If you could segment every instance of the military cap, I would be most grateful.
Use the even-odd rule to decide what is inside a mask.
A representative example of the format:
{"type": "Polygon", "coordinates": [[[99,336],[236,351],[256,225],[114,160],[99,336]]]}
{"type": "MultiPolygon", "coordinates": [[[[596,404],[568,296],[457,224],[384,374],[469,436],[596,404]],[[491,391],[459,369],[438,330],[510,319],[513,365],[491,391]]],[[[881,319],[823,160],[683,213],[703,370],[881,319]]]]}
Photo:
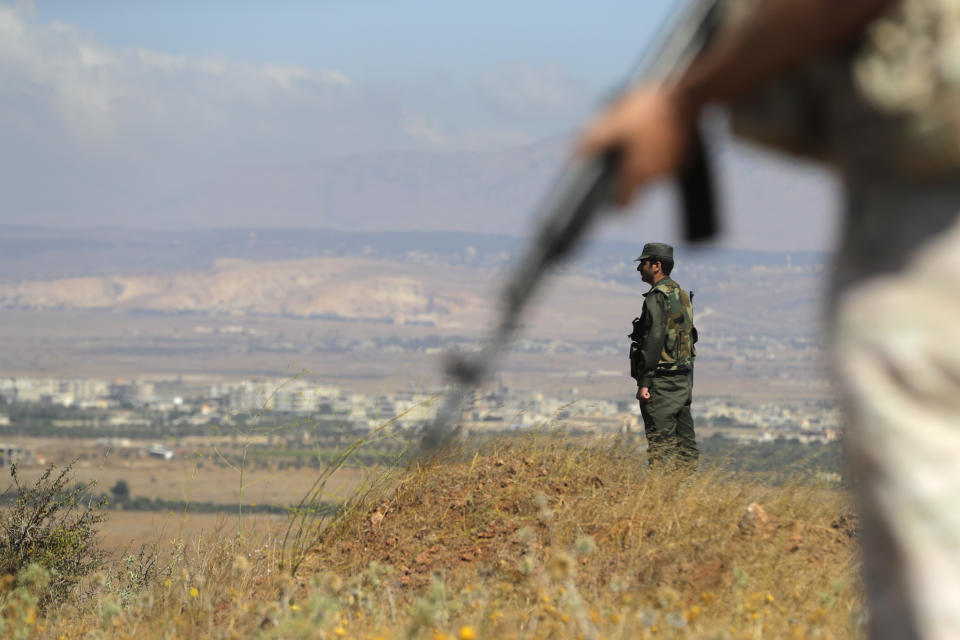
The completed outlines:
{"type": "Polygon", "coordinates": [[[643,248],[641,255],[635,259],[635,263],[652,257],[656,257],[673,259],[673,247],[667,244],[653,242],[655,243],[646,243],[643,248]]]}

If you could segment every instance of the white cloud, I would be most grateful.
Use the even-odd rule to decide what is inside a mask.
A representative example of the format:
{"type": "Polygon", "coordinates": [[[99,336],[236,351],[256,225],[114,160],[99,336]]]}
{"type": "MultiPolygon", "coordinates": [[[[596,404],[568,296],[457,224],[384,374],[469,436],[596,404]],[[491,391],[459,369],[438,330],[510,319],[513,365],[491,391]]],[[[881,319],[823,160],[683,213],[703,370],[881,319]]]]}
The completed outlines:
{"type": "Polygon", "coordinates": [[[583,109],[587,102],[588,93],[584,86],[568,73],[555,66],[536,67],[527,65],[511,65],[490,70],[481,77],[478,84],[479,93],[491,107],[511,115],[529,118],[542,118],[569,117],[583,109]]]}
{"type": "Polygon", "coordinates": [[[53,114],[77,142],[97,142],[114,135],[127,135],[133,130],[152,130],[158,134],[168,127],[188,127],[209,124],[212,118],[221,123],[249,116],[243,109],[283,100],[308,102],[327,88],[341,88],[350,84],[346,75],[336,70],[313,71],[293,65],[242,64],[215,57],[177,56],[146,50],[117,50],[103,45],[69,25],[57,22],[45,27],[32,25],[23,11],[9,6],[0,6],[0,98],[9,98],[11,94],[27,92],[36,104],[38,118],[53,114]]]}
{"type": "Polygon", "coordinates": [[[449,135],[444,133],[434,124],[429,122],[423,115],[419,114],[408,113],[403,116],[403,130],[413,138],[425,140],[431,147],[442,148],[447,147],[453,142],[449,135]]]}
{"type": "MultiPolygon", "coordinates": [[[[5,134],[0,148],[0,193],[5,194],[0,223],[167,225],[218,226],[237,219],[231,192],[243,192],[268,217],[270,204],[282,201],[291,219],[310,219],[328,194],[310,189],[308,179],[296,190],[277,167],[290,168],[321,162],[332,172],[328,158],[392,151],[494,151],[515,147],[555,132],[549,119],[561,116],[578,100],[570,82],[559,72],[520,68],[493,72],[482,81],[483,100],[478,99],[477,86],[468,79],[423,78],[419,82],[398,80],[388,87],[359,84],[341,69],[314,69],[292,64],[248,64],[218,56],[175,55],[145,48],[113,48],[68,23],[39,24],[28,7],[16,7],[0,2],[0,130],[5,134]],[[256,195],[218,175],[270,175],[269,185],[256,195]],[[186,202],[197,193],[212,194],[208,211],[186,202]]],[[[340,190],[358,183],[345,173],[340,190]]]]}
{"type": "Polygon", "coordinates": [[[408,112],[403,115],[403,130],[411,139],[425,142],[431,149],[439,150],[489,151],[524,145],[533,142],[533,138],[528,134],[518,129],[504,128],[480,131],[454,127],[445,127],[420,113],[408,112]]]}

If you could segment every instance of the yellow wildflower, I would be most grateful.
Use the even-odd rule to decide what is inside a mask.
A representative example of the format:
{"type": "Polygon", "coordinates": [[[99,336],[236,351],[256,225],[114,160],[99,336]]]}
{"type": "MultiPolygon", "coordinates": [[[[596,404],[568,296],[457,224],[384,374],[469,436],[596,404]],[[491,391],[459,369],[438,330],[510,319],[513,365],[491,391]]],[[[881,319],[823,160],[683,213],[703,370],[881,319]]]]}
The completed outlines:
{"type": "Polygon", "coordinates": [[[555,579],[560,580],[572,578],[576,571],[574,559],[567,552],[559,551],[552,555],[549,564],[549,568],[550,572],[555,579]]]}
{"type": "Polygon", "coordinates": [[[199,593],[198,589],[195,587],[191,587],[189,591],[189,597],[194,598],[198,597],[199,593]]]}
{"type": "Polygon", "coordinates": [[[459,630],[458,634],[459,640],[475,640],[476,636],[476,630],[471,626],[462,626],[459,630]]]}

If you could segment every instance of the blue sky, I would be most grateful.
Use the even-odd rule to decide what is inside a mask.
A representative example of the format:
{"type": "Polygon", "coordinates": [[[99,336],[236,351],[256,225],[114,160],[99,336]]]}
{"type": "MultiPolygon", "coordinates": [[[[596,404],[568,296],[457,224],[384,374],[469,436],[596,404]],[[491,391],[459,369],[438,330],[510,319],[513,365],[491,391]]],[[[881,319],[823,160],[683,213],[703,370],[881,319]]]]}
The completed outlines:
{"type": "Polygon", "coordinates": [[[104,44],[122,48],[146,48],[173,54],[218,55],[250,63],[296,64],[316,69],[335,68],[362,82],[405,81],[442,73],[471,77],[503,64],[557,65],[598,89],[610,85],[624,72],[672,6],[669,0],[630,2],[607,0],[581,1],[469,2],[357,0],[326,1],[174,0],[36,0],[35,19],[40,23],[63,21],[93,35],[104,44]]]}
{"type": "MultiPolygon", "coordinates": [[[[14,34],[0,61],[0,72],[6,71],[6,103],[36,101],[33,121],[52,106],[59,121],[38,126],[45,131],[64,124],[72,133],[90,136],[89,124],[104,125],[93,136],[120,131],[122,122],[170,138],[148,114],[137,113],[136,103],[145,101],[189,128],[198,110],[237,130],[237,138],[250,135],[243,115],[285,124],[282,135],[302,139],[312,128],[336,125],[337,135],[316,146],[316,155],[403,148],[443,150],[488,150],[528,143],[574,129],[623,76],[672,7],[667,0],[637,3],[603,0],[589,4],[570,2],[483,3],[350,1],[302,2],[95,0],[41,0],[0,3],[8,34],[14,34]],[[90,116],[103,116],[98,123],[80,122],[90,116]]],[[[263,152],[263,135],[234,157],[263,152]]],[[[306,159],[301,150],[289,150],[288,162],[306,159]]],[[[129,144],[147,143],[123,130],[129,144]]]]}
{"type": "MultiPolygon", "coordinates": [[[[306,1],[0,0],[0,158],[1,224],[157,228],[262,226],[527,232],[529,215],[569,147],[569,137],[623,78],[671,9],[671,0],[568,2],[466,2],[354,0],[306,1]],[[474,206],[468,216],[456,206],[468,198],[474,206]]],[[[726,192],[758,215],[735,217],[727,244],[746,247],[823,248],[829,239],[834,195],[820,170],[779,162],[769,170],[751,162],[732,172],[726,192]],[[752,182],[766,186],[767,202],[757,203],[748,197],[752,182]],[[794,234],[779,221],[798,220],[794,234]]],[[[653,197],[655,215],[633,216],[631,227],[672,239],[672,208],[663,197],[653,197]]]]}

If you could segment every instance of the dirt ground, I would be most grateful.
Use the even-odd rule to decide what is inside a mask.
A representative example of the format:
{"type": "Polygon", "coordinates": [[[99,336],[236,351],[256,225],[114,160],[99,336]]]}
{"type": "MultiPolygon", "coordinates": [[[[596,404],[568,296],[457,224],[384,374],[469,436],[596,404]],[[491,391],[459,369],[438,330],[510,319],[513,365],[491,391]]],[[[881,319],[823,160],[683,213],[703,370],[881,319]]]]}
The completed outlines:
{"type": "MultiPolygon", "coordinates": [[[[142,545],[155,545],[162,551],[168,551],[179,541],[186,545],[202,545],[205,540],[235,535],[241,527],[244,537],[260,538],[281,533],[287,521],[286,515],[245,514],[238,520],[238,506],[242,503],[246,509],[254,505],[296,505],[319,477],[320,471],[308,467],[279,470],[262,468],[252,464],[244,469],[242,484],[239,471],[217,465],[212,460],[210,443],[191,442],[189,447],[179,447],[177,456],[170,461],[142,456],[139,447],[124,449],[108,448],[87,440],[24,438],[18,443],[59,466],[78,457],[71,477],[80,482],[95,481],[97,490],[107,492],[121,479],[127,483],[132,499],[140,496],[188,502],[184,509],[158,511],[131,511],[109,510],[106,521],[100,526],[102,548],[113,554],[136,554],[142,545]],[[194,513],[188,503],[210,502],[226,506],[222,513],[194,513]]],[[[344,498],[361,485],[372,470],[345,467],[334,473],[323,492],[323,499],[333,501],[344,498]]],[[[32,485],[45,468],[40,464],[21,466],[18,476],[24,485],[32,485]]],[[[7,469],[0,469],[0,493],[12,488],[12,480],[7,469]]]]}
{"type": "Polygon", "coordinates": [[[243,516],[241,522],[236,514],[226,514],[155,512],[109,511],[107,520],[101,524],[99,540],[102,548],[114,557],[137,553],[142,545],[155,545],[163,553],[169,552],[181,542],[188,548],[202,547],[205,540],[219,539],[236,534],[242,522],[242,536],[256,540],[282,534],[287,520],[285,516],[260,514],[243,516]]]}
{"type": "MultiPolygon", "coordinates": [[[[218,465],[217,457],[210,447],[179,447],[177,456],[169,460],[141,456],[142,445],[123,450],[75,442],[21,438],[21,444],[45,460],[60,465],[75,457],[80,457],[71,475],[79,482],[95,481],[98,490],[106,492],[120,480],[127,482],[132,499],[139,496],[169,500],[229,504],[273,504],[277,505],[296,504],[309,490],[319,475],[319,471],[308,466],[278,470],[259,467],[250,462],[243,471],[242,484],[240,470],[218,465]]],[[[361,485],[369,471],[355,468],[345,468],[337,471],[329,481],[324,492],[324,498],[334,500],[342,498],[361,485]]],[[[32,484],[43,471],[43,466],[21,467],[19,475],[22,481],[32,484]]],[[[5,471],[0,478],[0,493],[12,484],[5,471]]]]}
{"type": "MultiPolygon", "coordinates": [[[[306,466],[301,469],[267,469],[251,464],[244,470],[242,485],[239,471],[214,464],[210,442],[191,441],[178,449],[178,455],[170,461],[141,456],[141,446],[126,448],[108,448],[89,440],[22,438],[17,443],[59,466],[79,457],[70,476],[81,483],[95,481],[97,490],[107,492],[121,479],[127,483],[132,499],[140,496],[192,503],[211,502],[226,506],[226,511],[219,513],[195,513],[188,507],[172,511],[131,511],[109,510],[106,521],[100,526],[101,546],[111,554],[137,553],[141,545],[155,545],[165,552],[180,540],[186,545],[197,545],[214,536],[234,535],[241,526],[243,535],[256,539],[281,532],[287,521],[286,515],[244,514],[239,521],[237,511],[241,500],[245,508],[255,505],[295,505],[311,488],[321,472],[306,466]]],[[[327,485],[323,497],[327,500],[341,500],[361,485],[372,470],[346,467],[334,473],[327,485]]],[[[44,470],[44,466],[35,464],[21,466],[17,474],[24,485],[32,485],[44,470]]],[[[6,468],[0,470],[0,493],[12,489],[12,479],[6,468]]]]}

